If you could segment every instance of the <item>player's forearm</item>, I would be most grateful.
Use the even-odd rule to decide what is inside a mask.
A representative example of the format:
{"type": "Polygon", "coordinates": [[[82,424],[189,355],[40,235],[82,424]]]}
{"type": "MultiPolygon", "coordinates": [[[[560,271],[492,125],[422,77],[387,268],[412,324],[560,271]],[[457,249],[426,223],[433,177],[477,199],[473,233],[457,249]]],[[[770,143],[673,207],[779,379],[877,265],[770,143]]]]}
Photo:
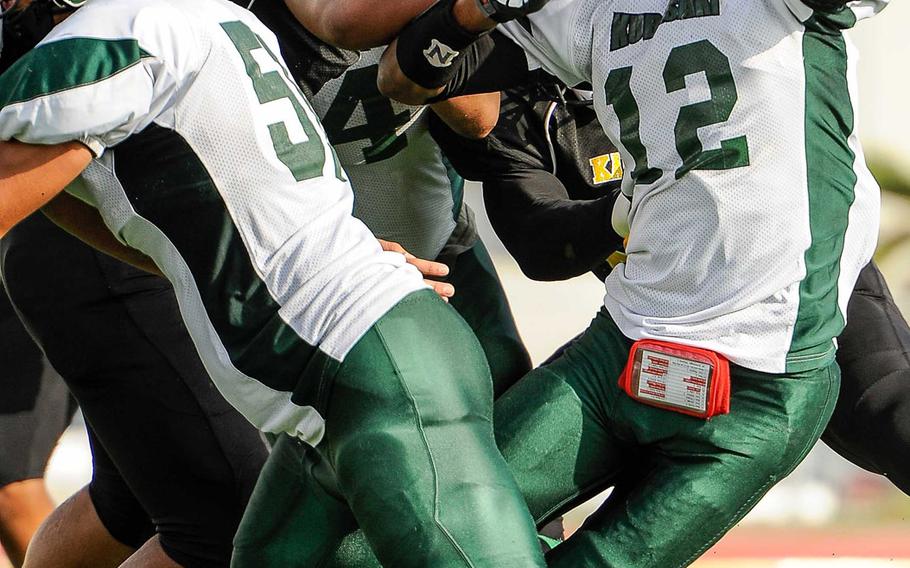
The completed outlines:
{"type": "Polygon", "coordinates": [[[0,238],[17,224],[36,211],[57,195],[85,169],[92,159],[92,155],[88,148],[77,142],[47,146],[24,144],[13,141],[2,141],[0,145],[0,238]]]}
{"type": "Polygon", "coordinates": [[[312,33],[327,43],[346,49],[361,50],[388,44],[398,35],[403,27],[432,4],[434,0],[386,0],[380,7],[373,0],[285,0],[286,4],[298,20],[312,33]],[[381,10],[381,14],[377,14],[377,10],[381,10]]]}
{"type": "MultiPolygon", "coordinates": [[[[466,95],[497,92],[536,81],[535,74],[528,69],[528,61],[524,50],[504,35],[495,31],[477,36],[475,31],[468,31],[454,20],[455,14],[453,9],[453,19],[445,23],[457,27],[458,32],[447,34],[456,42],[467,38],[471,41],[466,47],[456,46],[457,56],[453,59],[452,64],[435,72],[431,70],[429,77],[421,73],[421,67],[429,69],[419,56],[441,52],[433,40],[439,39],[430,34],[420,32],[427,19],[425,14],[410,24],[395,43],[386,50],[379,71],[379,87],[388,97],[410,104],[421,104],[466,95]],[[412,48],[402,49],[401,40],[410,41],[412,48]],[[403,65],[399,58],[410,56],[409,65],[403,65]]],[[[483,19],[472,24],[470,29],[488,29],[493,20],[483,19]]],[[[463,4],[476,10],[476,0],[470,0],[470,4],[463,4]]],[[[453,0],[455,7],[459,6],[459,0],[453,0]]]]}
{"type": "Polygon", "coordinates": [[[377,85],[380,93],[387,98],[411,105],[421,105],[443,92],[443,87],[429,88],[422,87],[408,77],[402,69],[397,57],[397,38],[389,46],[385,51],[380,61],[377,81],[377,85]]]}
{"type": "Polygon", "coordinates": [[[496,23],[485,15],[478,7],[475,0],[454,0],[448,8],[449,3],[445,3],[446,9],[442,11],[443,1],[433,8],[439,12],[450,11],[450,16],[443,18],[422,16],[406,26],[401,36],[391,43],[384,54],[379,66],[378,87],[383,95],[407,104],[423,104],[441,94],[454,73],[463,62],[471,43],[495,27],[496,23]],[[431,60],[435,51],[437,59],[431,60]],[[403,61],[402,57],[407,57],[409,61],[403,61]]]}
{"type": "Polygon", "coordinates": [[[487,136],[495,127],[498,121],[500,109],[500,95],[498,92],[458,97],[433,104],[432,109],[451,129],[461,136],[470,139],[481,139],[487,136]]]}
{"type": "Polygon", "coordinates": [[[42,208],[43,213],[55,223],[66,231],[87,244],[108,255],[152,274],[161,275],[157,265],[147,256],[142,253],[123,244],[117,240],[104,223],[99,212],[94,208],[67,193],[62,193],[42,208]]]}

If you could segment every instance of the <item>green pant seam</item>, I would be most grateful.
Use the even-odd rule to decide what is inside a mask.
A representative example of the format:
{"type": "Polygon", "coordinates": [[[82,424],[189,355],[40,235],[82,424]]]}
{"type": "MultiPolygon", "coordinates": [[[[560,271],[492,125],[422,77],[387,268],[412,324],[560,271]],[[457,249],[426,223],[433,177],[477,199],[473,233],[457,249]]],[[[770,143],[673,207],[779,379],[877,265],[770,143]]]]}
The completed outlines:
{"type": "Polygon", "coordinates": [[[445,536],[470,568],[474,568],[473,564],[460,546],[439,518],[439,487],[438,472],[435,460],[424,430],[418,406],[416,400],[409,389],[385,339],[378,323],[374,328],[380,341],[389,357],[390,362],[402,388],[406,394],[414,411],[418,429],[432,468],[434,485],[434,523],[445,536]]]}
{"type": "Polygon", "coordinates": [[[757,497],[762,496],[768,487],[775,483],[775,477],[771,477],[768,481],[753,493],[737,510],[729,523],[712,536],[708,542],[683,562],[677,565],[678,568],[683,568],[690,565],[693,562],[712,546],[738,522],[744,513],[744,509],[748,508],[757,501],[757,497]]]}

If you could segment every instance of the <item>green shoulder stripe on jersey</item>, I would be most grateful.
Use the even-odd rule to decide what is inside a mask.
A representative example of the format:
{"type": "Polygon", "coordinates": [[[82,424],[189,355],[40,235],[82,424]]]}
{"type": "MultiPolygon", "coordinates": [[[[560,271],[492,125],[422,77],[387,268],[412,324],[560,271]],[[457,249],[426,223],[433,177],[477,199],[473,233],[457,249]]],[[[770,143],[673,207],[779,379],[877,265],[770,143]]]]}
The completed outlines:
{"type": "Polygon", "coordinates": [[[321,408],[322,378],[331,377],[341,364],[304,340],[280,317],[280,305],[273,297],[254,267],[236,226],[212,178],[195,152],[179,133],[153,125],[129,138],[116,148],[116,175],[136,212],[156,226],[170,240],[190,269],[209,318],[227,352],[233,366],[244,374],[273,389],[293,393],[292,402],[321,408]]]}
{"type": "Polygon", "coordinates": [[[803,50],[806,86],[805,135],[811,244],[805,255],[807,274],[800,286],[799,308],[787,361],[787,372],[797,372],[825,365],[834,359],[833,338],[839,335],[845,323],[838,304],[838,281],[850,209],[855,197],[854,193],[857,177],[854,171],[855,155],[849,145],[849,139],[854,129],[854,113],[848,85],[848,58],[845,40],[840,34],[833,35],[817,27],[826,25],[813,20],[807,22],[803,42],[803,50]]]}
{"type": "Polygon", "coordinates": [[[89,38],[70,38],[41,45],[30,51],[0,76],[0,108],[103,81],[137,64],[144,58],[153,57],[141,48],[135,39],[108,40],[89,38]]]}

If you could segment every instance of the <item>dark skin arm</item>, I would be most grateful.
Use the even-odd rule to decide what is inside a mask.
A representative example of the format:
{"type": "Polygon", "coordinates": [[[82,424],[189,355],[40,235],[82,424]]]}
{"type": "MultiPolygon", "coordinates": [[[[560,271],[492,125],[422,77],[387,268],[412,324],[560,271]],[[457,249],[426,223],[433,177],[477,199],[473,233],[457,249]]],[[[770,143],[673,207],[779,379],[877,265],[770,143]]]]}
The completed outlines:
{"type": "Polygon", "coordinates": [[[327,43],[347,49],[362,50],[389,44],[406,24],[433,4],[435,0],[387,0],[380,5],[371,0],[284,0],[288,7],[299,21],[312,33],[327,43]],[[382,11],[378,18],[377,10],[382,11]]]}
{"type": "MultiPolygon", "coordinates": [[[[42,208],[43,213],[63,229],[90,246],[121,261],[145,271],[159,276],[163,276],[153,260],[139,251],[125,245],[116,239],[104,223],[100,214],[96,209],[64,191],[42,208]]],[[[428,278],[426,282],[442,297],[446,300],[454,294],[454,286],[433,279],[447,276],[448,268],[445,264],[420,259],[408,253],[397,243],[379,240],[383,250],[397,252],[405,256],[408,262],[414,265],[428,278]]]]}
{"type": "Polygon", "coordinates": [[[158,273],[158,269],[147,257],[117,241],[104,224],[96,210],[62,191],[91,163],[93,156],[87,147],[77,141],[54,145],[33,145],[11,141],[0,143],[0,236],[4,235],[17,224],[39,209],[63,228],[88,244],[114,257],[150,272],[158,273]]]}
{"type": "MultiPolygon", "coordinates": [[[[406,76],[399,65],[396,54],[397,39],[389,45],[384,53],[380,63],[377,83],[382,94],[388,97],[406,104],[418,105],[436,97],[444,91],[445,87],[428,89],[419,85],[406,76]]],[[[453,13],[460,26],[469,32],[480,33],[491,30],[496,26],[496,22],[488,18],[480,9],[474,0],[457,0],[453,8],[453,13]]]]}
{"type": "MultiPolygon", "coordinates": [[[[287,6],[298,20],[312,33],[325,42],[345,49],[362,50],[389,44],[380,67],[379,86],[383,94],[407,104],[419,105],[439,94],[443,89],[428,91],[413,83],[401,72],[394,55],[395,39],[403,27],[433,4],[435,0],[390,0],[382,5],[381,17],[377,17],[377,4],[370,0],[284,0],[287,6]]],[[[496,24],[484,15],[472,0],[459,0],[453,9],[457,20],[466,30],[480,32],[492,29],[496,24]]],[[[477,127],[471,127],[474,132],[478,131],[477,127]]]]}
{"type": "Polygon", "coordinates": [[[432,110],[454,131],[463,137],[471,139],[480,139],[485,137],[491,132],[498,122],[500,110],[500,93],[484,93],[475,95],[468,95],[454,98],[431,105],[432,110]]]}
{"type": "MultiPolygon", "coordinates": [[[[388,0],[383,6],[381,17],[377,17],[375,3],[367,0],[285,0],[285,4],[299,21],[313,34],[327,43],[346,49],[361,50],[388,44],[395,38],[403,27],[432,4],[436,0],[388,0]]],[[[499,111],[499,96],[490,94],[485,96],[465,96],[432,105],[433,110],[454,130],[464,137],[475,139],[485,137],[497,123],[499,111]]]]}

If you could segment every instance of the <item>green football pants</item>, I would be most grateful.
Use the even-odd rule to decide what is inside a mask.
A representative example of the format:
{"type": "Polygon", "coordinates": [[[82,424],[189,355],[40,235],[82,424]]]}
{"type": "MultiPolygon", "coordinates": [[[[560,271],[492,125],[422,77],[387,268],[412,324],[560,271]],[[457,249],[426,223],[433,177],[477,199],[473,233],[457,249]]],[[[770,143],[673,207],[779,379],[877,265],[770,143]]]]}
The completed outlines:
{"type": "MultiPolygon", "coordinates": [[[[639,404],[620,390],[617,384],[631,345],[603,310],[585,333],[554,361],[530,373],[496,402],[496,436],[501,449],[539,525],[613,485],[614,493],[573,537],[547,554],[548,567],[671,568],[688,565],[704,552],[751,509],[762,496],[802,460],[819,437],[833,410],[839,386],[839,370],[835,364],[807,373],[773,375],[732,367],[731,413],[707,421],[639,404]]],[[[322,566],[362,568],[378,565],[359,533],[350,533],[322,566]]]]}
{"type": "Polygon", "coordinates": [[[235,539],[234,567],[318,567],[327,551],[334,550],[355,527],[361,527],[377,556],[388,567],[543,567],[532,520],[505,463],[496,448],[492,430],[492,394],[488,366],[470,329],[458,315],[428,290],[409,295],[375,324],[348,354],[334,380],[325,411],[326,437],[313,449],[285,436],[278,441],[263,471],[235,539]]]}
{"type": "Polygon", "coordinates": [[[632,342],[624,337],[605,310],[601,311],[583,335],[553,362],[530,373],[495,404],[497,441],[536,519],[540,523],[608,487],[615,486],[614,494],[568,541],[547,554],[548,567],[673,568],[690,564],[740,520],[773,485],[791,472],[817,441],[833,411],[839,385],[839,370],[835,364],[810,372],[773,375],[731,366],[731,412],[707,421],[641,404],[626,395],[617,384],[632,342]]]}
{"type": "Polygon", "coordinates": [[[472,329],[484,350],[492,375],[495,397],[499,396],[531,370],[531,360],[518,332],[506,295],[492,261],[483,243],[478,239],[473,247],[458,255],[451,264],[448,281],[455,286],[455,296],[451,299],[451,303],[472,329]]]}

